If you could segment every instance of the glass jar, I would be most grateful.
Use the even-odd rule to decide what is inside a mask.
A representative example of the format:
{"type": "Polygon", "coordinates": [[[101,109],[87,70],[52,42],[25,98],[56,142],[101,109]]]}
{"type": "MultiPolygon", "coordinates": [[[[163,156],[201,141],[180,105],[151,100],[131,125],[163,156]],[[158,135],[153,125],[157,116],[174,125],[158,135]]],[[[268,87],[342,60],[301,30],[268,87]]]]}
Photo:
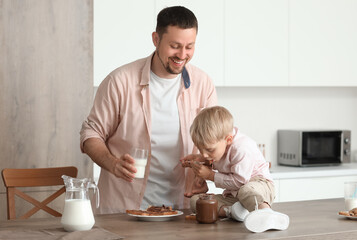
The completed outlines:
{"type": "Polygon", "coordinates": [[[214,223],[217,221],[218,215],[218,203],[216,199],[214,198],[214,194],[201,194],[198,199],[196,203],[196,220],[200,223],[214,223]]]}

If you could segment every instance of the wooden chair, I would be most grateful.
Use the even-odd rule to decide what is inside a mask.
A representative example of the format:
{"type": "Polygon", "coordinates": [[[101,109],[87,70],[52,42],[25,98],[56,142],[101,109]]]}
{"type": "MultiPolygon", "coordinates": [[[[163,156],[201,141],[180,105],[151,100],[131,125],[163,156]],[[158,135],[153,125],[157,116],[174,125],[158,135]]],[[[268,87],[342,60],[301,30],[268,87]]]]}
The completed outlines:
{"type": "Polygon", "coordinates": [[[7,215],[9,220],[16,219],[15,204],[15,194],[21,198],[34,205],[34,207],[26,213],[17,219],[27,219],[41,209],[54,216],[58,217],[62,216],[62,214],[51,208],[47,206],[47,205],[65,192],[65,188],[63,180],[60,176],[65,175],[73,177],[77,177],[77,173],[78,171],[76,167],[71,166],[69,167],[41,168],[27,169],[2,169],[2,177],[6,188],[7,198],[7,215]],[[18,187],[32,187],[53,186],[63,185],[64,186],[41,202],[38,201],[22,191],[19,190],[18,187]]]}

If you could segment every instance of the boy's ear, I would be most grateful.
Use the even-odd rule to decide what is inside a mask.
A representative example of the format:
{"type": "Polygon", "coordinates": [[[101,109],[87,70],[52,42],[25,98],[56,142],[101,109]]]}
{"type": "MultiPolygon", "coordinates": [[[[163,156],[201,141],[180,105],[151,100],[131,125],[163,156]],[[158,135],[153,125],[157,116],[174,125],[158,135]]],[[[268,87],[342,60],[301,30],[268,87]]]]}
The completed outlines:
{"type": "Polygon", "coordinates": [[[226,138],[226,142],[228,146],[229,145],[231,144],[233,140],[233,136],[232,135],[228,135],[226,138]]]}

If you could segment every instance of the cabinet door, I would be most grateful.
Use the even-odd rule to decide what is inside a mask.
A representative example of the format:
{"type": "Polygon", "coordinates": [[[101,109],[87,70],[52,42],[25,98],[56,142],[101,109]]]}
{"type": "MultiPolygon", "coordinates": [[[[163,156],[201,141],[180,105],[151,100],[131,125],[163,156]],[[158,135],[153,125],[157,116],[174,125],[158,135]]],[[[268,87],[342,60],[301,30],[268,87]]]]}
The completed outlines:
{"type": "Polygon", "coordinates": [[[357,49],[356,45],[357,41],[357,1],[353,0],[290,0],[289,39],[290,84],[294,86],[357,86],[357,49]]]}
{"type": "Polygon", "coordinates": [[[224,34],[223,11],[224,1],[208,0],[156,0],[156,14],[165,7],[181,5],[186,7],[194,13],[198,21],[198,33],[196,41],[194,56],[190,63],[191,63],[205,71],[213,80],[216,86],[224,86],[224,57],[223,34],[224,34]]]}
{"type": "MultiPolygon", "coordinates": [[[[342,176],[338,177],[326,177],[312,178],[290,179],[279,179],[279,192],[277,193],[279,197],[279,201],[283,202],[294,201],[313,200],[317,199],[340,198],[344,198],[344,182],[353,181],[357,181],[357,176],[342,176]]],[[[343,209],[343,206],[340,208],[343,209]]]]}
{"type": "Polygon", "coordinates": [[[155,49],[153,44],[151,35],[155,30],[156,25],[155,4],[154,0],[148,0],[144,1],[138,0],[99,0],[94,2],[94,86],[98,86],[107,75],[116,68],[120,66],[136,60],[142,58],[149,56],[155,49]]]}
{"type": "Polygon", "coordinates": [[[252,0],[248,1],[240,0],[225,0],[225,7],[225,85],[230,86],[287,86],[288,82],[288,1],[284,0],[273,0],[269,1],[261,0],[252,0]]]}

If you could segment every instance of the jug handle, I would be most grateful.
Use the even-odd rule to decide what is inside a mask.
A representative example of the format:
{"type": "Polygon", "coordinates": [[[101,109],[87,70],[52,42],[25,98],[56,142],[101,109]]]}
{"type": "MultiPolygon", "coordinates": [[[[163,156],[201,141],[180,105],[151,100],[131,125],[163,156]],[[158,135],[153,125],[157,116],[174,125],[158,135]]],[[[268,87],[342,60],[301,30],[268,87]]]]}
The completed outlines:
{"type": "Polygon", "coordinates": [[[95,183],[93,181],[91,184],[91,188],[95,189],[94,190],[94,194],[96,195],[96,208],[100,207],[99,206],[100,197],[99,194],[99,189],[95,183]]]}

